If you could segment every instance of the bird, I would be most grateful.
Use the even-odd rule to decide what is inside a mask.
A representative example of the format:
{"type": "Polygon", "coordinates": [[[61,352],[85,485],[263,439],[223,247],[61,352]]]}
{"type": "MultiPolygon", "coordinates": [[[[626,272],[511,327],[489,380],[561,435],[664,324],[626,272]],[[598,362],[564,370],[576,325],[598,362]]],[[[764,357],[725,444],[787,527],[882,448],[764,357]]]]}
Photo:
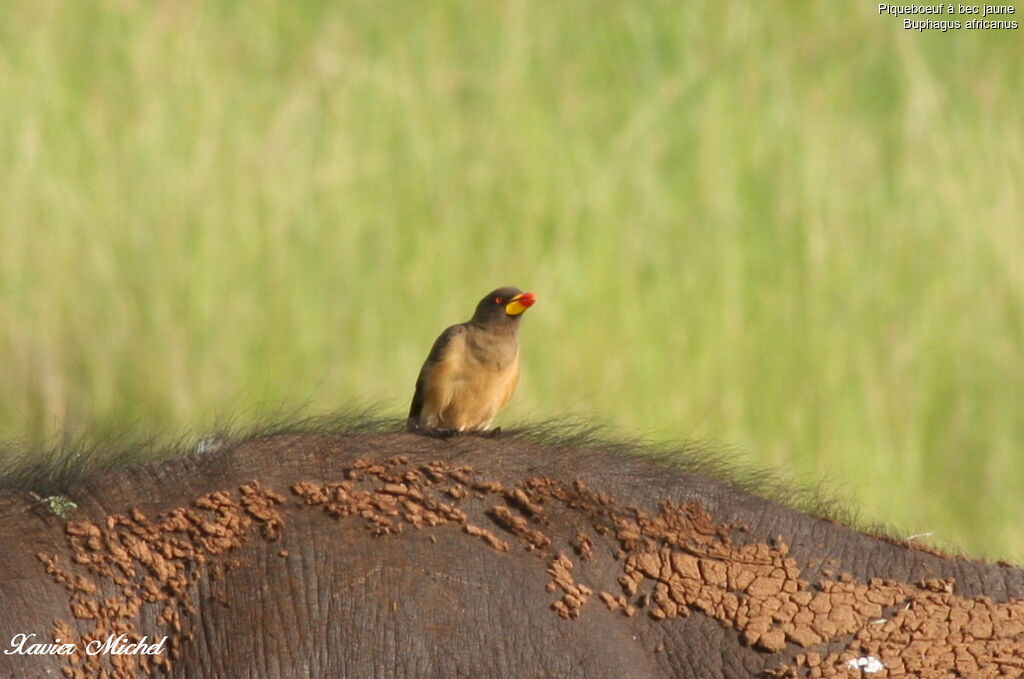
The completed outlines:
{"type": "Polygon", "coordinates": [[[446,328],[435,341],[418,375],[407,422],[409,431],[447,435],[465,432],[482,432],[487,430],[500,410],[512,397],[520,377],[520,361],[517,334],[524,312],[536,302],[536,295],[509,286],[495,289],[480,300],[471,319],[446,328]]]}

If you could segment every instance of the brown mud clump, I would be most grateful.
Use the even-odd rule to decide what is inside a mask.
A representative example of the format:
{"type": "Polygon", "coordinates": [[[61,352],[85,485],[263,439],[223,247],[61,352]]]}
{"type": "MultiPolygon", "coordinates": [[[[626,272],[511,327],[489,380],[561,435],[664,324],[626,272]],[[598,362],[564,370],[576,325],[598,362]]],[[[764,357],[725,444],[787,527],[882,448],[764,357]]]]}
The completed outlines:
{"type": "MultiPolygon", "coordinates": [[[[619,625],[669,625],[673,619],[703,614],[738,632],[741,642],[762,653],[779,653],[780,661],[765,677],[1024,677],[1024,602],[961,597],[952,580],[933,580],[912,584],[876,579],[862,582],[821,569],[811,582],[782,541],[752,543],[741,525],[716,522],[700,503],[661,503],[654,512],[624,504],[583,484],[538,477],[499,482],[470,467],[434,461],[420,465],[400,455],[383,461],[357,459],[332,482],[297,481],[288,489],[299,504],[288,511],[316,508],[335,519],[360,522],[372,537],[401,540],[406,532],[446,526],[459,528],[469,543],[504,554],[525,551],[537,564],[538,595],[566,624],[582,615],[614,615],[619,625]]],[[[105,526],[83,521],[66,524],[72,564],[46,554],[38,555],[47,572],[68,590],[74,617],[92,626],[80,639],[66,621],[55,621],[54,636],[81,645],[117,632],[137,640],[140,607],[155,607],[161,632],[170,635],[165,656],[72,656],[65,676],[83,679],[105,673],[117,679],[168,669],[192,635],[196,585],[200,572],[215,576],[234,565],[229,556],[255,534],[271,542],[281,534],[283,496],[254,482],[239,488],[214,492],[152,520],[135,510],[106,517],[105,526]]],[[[287,549],[274,552],[287,559],[287,549]]]]}
{"type": "Polygon", "coordinates": [[[400,456],[383,463],[356,461],[344,482],[323,485],[300,482],[291,488],[310,505],[322,505],[331,516],[359,516],[376,535],[381,524],[397,525],[387,532],[399,533],[401,520],[418,528],[448,523],[463,524],[464,531],[502,552],[510,545],[472,522],[458,506],[467,497],[499,497],[503,502],[485,511],[486,516],[525,550],[537,553],[551,579],[545,590],[561,595],[550,606],[563,619],[579,617],[595,589],[576,578],[570,552],[585,561],[597,558],[603,539],[606,551],[602,556],[620,560],[619,592],[600,591],[599,598],[608,610],[632,617],[642,610],[656,622],[700,613],[740,632],[742,642],[770,654],[790,649],[793,661],[768,672],[777,677],[851,677],[872,670],[870,677],[1021,677],[1024,671],[1024,601],[997,604],[985,598],[969,599],[955,595],[952,581],[933,581],[911,584],[875,579],[861,584],[846,575],[809,582],[781,539],[769,544],[733,544],[733,536],[745,529],[741,525],[716,523],[699,503],[662,503],[655,514],[622,504],[578,481],[567,483],[540,477],[523,480],[513,487],[480,479],[470,467],[452,467],[438,461],[413,469],[400,456]],[[574,515],[574,524],[586,523],[590,531],[576,531],[561,550],[548,531],[552,504],[574,515]],[[851,639],[842,652],[825,653],[829,641],[851,639]],[[402,492],[391,497],[395,485],[401,485],[402,492]],[[378,484],[376,488],[363,487],[368,480],[378,484]]]}
{"type": "Polygon", "coordinates": [[[205,563],[212,575],[224,572],[232,563],[220,557],[244,544],[255,527],[266,540],[275,540],[283,523],[275,507],[285,501],[283,497],[253,482],[232,491],[219,491],[197,498],[190,507],[177,508],[154,521],[137,509],[107,516],[103,526],[87,521],[67,522],[65,531],[73,563],[64,565],[57,557],[43,553],[36,554],[50,576],[69,592],[72,616],[90,625],[90,630],[80,636],[66,620],[54,621],[53,638],[76,644],[79,653],[69,656],[63,675],[72,679],[103,677],[126,679],[161,670],[168,671],[183,646],[193,635],[187,620],[195,611],[193,587],[205,563]],[[94,641],[102,643],[111,635],[125,635],[125,643],[137,643],[143,638],[135,626],[142,606],[157,607],[157,630],[147,630],[148,642],[167,634],[164,654],[84,654],[86,645],[94,641]]]}

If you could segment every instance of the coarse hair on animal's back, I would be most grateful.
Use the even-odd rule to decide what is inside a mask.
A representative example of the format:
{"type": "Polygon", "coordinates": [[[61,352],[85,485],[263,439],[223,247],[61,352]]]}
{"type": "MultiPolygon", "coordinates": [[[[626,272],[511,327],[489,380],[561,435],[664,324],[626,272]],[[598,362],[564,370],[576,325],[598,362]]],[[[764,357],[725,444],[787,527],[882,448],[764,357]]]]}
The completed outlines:
{"type": "MultiPolygon", "coordinates": [[[[272,448],[294,446],[297,438],[308,438],[311,446],[325,439],[344,437],[398,455],[413,444],[417,449],[450,444],[431,437],[406,434],[406,419],[383,415],[371,408],[314,416],[279,415],[263,417],[261,423],[245,426],[228,423],[201,433],[139,435],[130,434],[92,438],[88,433],[65,437],[60,443],[45,447],[11,443],[0,445],[0,495],[5,491],[29,491],[37,495],[74,494],[75,487],[96,476],[155,462],[166,462],[168,478],[176,473],[173,461],[213,456],[233,460],[255,446],[272,448]]],[[[739,490],[783,504],[799,511],[850,525],[855,522],[852,514],[828,498],[822,487],[799,483],[779,471],[757,469],[741,460],[735,451],[703,441],[677,442],[655,442],[626,437],[590,420],[559,418],[505,428],[498,437],[487,439],[491,465],[500,469],[504,457],[528,448],[544,459],[574,469],[643,478],[654,493],[676,484],[679,472],[706,478],[709,485],[725,483],[739,490]]],[[[475,433],[456,436],[459,441],[473,441],[475,433]]]]}

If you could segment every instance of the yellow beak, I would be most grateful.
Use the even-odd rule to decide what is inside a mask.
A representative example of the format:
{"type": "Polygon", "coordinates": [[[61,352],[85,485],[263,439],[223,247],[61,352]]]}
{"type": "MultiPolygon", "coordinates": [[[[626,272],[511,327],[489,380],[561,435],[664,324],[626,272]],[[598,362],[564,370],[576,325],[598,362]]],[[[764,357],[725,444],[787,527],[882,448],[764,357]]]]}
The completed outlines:
{"type": "Polygon", "coordinates": [[[514,316],[521,314],[528,308],[535,303],[536,299],[534,294],[529,292],[525,292],[517,295],[508,301],[505,307],[506,314],[514,316]]]}

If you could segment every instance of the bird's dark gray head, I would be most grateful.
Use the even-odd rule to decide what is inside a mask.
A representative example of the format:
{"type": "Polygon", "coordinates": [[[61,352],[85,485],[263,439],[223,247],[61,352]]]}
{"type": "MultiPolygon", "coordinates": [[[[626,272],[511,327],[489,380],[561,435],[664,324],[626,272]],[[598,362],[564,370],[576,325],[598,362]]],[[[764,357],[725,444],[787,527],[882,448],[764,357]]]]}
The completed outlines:
{"type": "Polygon", "coordinates": [[[535,294],[528,292],[523,292],[517,288],[512,286],[499,288],[487,294],[478,304],[470,322],[478,325],[493,327],[516,327],[521,319],[522,313],[536,302],[535,294]]]}

